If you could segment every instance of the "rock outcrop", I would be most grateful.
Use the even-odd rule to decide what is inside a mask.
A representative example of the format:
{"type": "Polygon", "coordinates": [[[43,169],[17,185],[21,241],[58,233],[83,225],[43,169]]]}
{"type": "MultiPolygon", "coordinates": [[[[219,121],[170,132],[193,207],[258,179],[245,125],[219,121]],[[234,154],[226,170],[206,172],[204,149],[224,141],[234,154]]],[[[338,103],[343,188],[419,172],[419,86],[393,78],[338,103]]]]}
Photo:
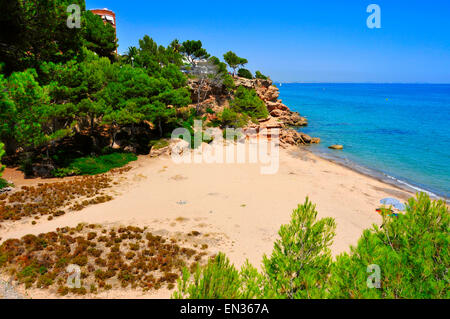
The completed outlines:
{"type": "Polygon", "coordinates": [[[257,93],[260,98],[264,101],[271,116],[279,119],[280,121],[288,126],[294,126],[296,127],[305,126],[309,123],[306,118],[300,116],[299,112],[293,112],[284,104],[283,104],[281,99],[279,99],[279,90],[273,83],[270,79],[265,80],[261,79],[254,79],[252,80],[239,77],[235,79],[235,86],[243,86],[247,88],[254,89],[257,93]]]}
{"type": "Polygon", "coordinates": [[[306,134],[302,133],[288,127],[299,127],[308,125],[308,121],[297,112],[292,112],[279,98],[279,89],[274,85],[270,79],[265,80],[259,79],[252,79],[236,78],[235,81],[236,86],[241,85],[255,90],[260,98],[264,101],[270,114],[269,118],[262,121],[257,125],[249,126],[260,130],[278,128],[280,129],[280,146],[287,147],[291,145],[303,145],[316,144],[320,143],[320,139],[311,137],[306,134]]]}
{"type": "MultiPolygon", "coordinates": [[[[304,145],[320,143],[320,139],[311,137],[303,133],[299,132],[289,127],[300,127],[308,125],[308,121],[297,112],[292,112],[279,98],[280,95],[279,90],[270,79],[248,79],[240,77],[234,77],[236,87],[242,86],[250,89],[254,89],[258,95],[265,103],[270,114],[267,119],[260,119],[258,124],[250,122],[247,128],[252,129],[256,129],[256,133],[276,128],[280,128],[280,146],[299,145],[304,145]]],[[[200,106],[200,112],[205,113],[207,109],[211,109],[216,113],[220,112],[225,108],[229,106],[230,96],[221,84],[217,84],[217,87],[205,86],[202,94],[200,106]]],[[[187,83],[192,93],[198,91],[199,81],[191,78],[187,83]]],[[[207,121],[212,121],[218,118],[215,114],[210,114],[205,114],[207,121]]],[[[193,102],[196,103],[198,97],[193,95],[193,102]]],[[[192,107],[197,106],[193,104],[192,107]]]]}

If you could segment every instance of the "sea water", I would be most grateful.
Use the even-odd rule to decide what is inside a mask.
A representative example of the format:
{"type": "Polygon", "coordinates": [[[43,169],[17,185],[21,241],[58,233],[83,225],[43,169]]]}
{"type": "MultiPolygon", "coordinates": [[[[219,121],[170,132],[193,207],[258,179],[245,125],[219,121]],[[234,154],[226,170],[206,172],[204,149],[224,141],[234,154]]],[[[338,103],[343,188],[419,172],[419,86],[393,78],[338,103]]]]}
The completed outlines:
{"type": "Polygon", "coordinates": [[[450,198],[450,84],[289,84],[283,83],[280,87],[280,97],[293,111],[297,111],[309,120],[309,126],[299,130],[312,136],[321,138],[322,144],[309,148],[314,152],[352,167],[363,172],[417,191],[426,191],[439,197],[450,198]],[[329,150],[328,146],[341,143],[344,147],[343,151],[329,150]]]}

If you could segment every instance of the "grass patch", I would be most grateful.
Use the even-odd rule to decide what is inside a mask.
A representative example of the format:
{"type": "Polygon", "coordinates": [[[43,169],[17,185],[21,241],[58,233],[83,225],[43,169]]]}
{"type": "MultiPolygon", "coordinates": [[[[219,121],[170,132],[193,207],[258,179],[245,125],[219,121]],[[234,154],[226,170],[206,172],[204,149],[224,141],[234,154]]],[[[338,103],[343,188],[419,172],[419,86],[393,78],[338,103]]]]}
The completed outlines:
{"type": "Polygon", "coordinates": [[[115,168],[119,168],[124,166],[130,162],[137,160],[137,155],[130,153],[114,153],[95,157],[88,157],[78,158],[74,160],[70,163],[68,167],[55,170],[52,174],[56,177],[63,177],[73,175],[95,175],[105,173],[115,168]]]}
{"type": "Polygon", "coordinates": [[[10,186],[9,184],[5,179],[1,178],[0,179],[0,190],[9,186],[10,186]]]}
{"type": "Polygon", "coordinates": [[[149,145],[152,149],[157,150],[161,149],[165,147],[169,146],[169,142],[168,141],[164,139],[159,139],[161,140],[154,140],[150,141],[149,145]]]}

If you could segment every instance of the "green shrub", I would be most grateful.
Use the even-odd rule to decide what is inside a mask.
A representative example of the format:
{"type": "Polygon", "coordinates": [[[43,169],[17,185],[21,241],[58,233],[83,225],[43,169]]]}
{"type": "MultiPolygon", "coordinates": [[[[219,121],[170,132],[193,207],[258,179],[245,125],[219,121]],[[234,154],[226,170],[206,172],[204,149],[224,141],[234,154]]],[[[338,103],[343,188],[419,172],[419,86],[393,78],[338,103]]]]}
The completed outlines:
{"type": "Polygon", "coordinates": [[[73,176],[80,175],[81,173],[81,172],[78,168],[74,167],[69,167],[67,168],[62,168],[52,171],[52,174],[54,177],[61,178],[69,176],[73,176]]]}
{"type": "Polygon", "coordinates": [[[330,246],[335,235],[336,224],[333,218],[326,218],[316,221],[317,217],[317,212],[314,205],[307,198],[305,203],[294,210],[289,224],[281,226],[279,233],[280,239],[276,241],[270,258],[264,256],[263,261],[265,272],[268,278],[268,283],[278,299],[279,298],[299,299],[310,298],[321,298],[325,296],[327,286],[328,276],[330,272],[332,262],[330,246]]]}
{"type": "Polygon", "coordinates": [[[405,214],[399,214],[398,218],[383,217],[383,224],[382,228],[375,226],[371,230],[366,230],[356,246],[351,248],[351,252],[340,255],[332,267],[331,277],[330,294],[332,298],[450,298],[449,270],[450,266],[449,250],[450,240],[450,216],[446,204],[442,201],[431,201],[428,195],[421,194],[415,199],[411,198],[408,202],[405,214]],[[368,270],[368,265],[379,265],[381,272],[380,289],[370,289],[367,284],[368,270]]]}
{"type": "Polygon", "coordinates": [[[256,71],[255,76],[257,79],[262,79],[267,80],[268,78],[267,76],[263,75],[260,71],[256,71]]]}
{"type": "Polygon", "coordinates": [[[222,112],[218,114],[218,119],[223,127],[229,127],[240,128],[246,125],[248,121],[248,117],[244,114],[240,114],[238,113],[234,110],[230,108],[225,108],[222,112]]]}
{"type": "Polygon", "coordinates": [[[229,74],[225,74],[223,78],[223,84],[227,90],[228,89],[230,91],[235,89],[235,84],[233,76],[232,76],[229,74]]]}
{"type": "Polygon", "coordinates": [[[448,299],[450,295],[448,270],[450,266],[449,252],[450,236],[450,217],[448,208],[444,201],[433,201],[425,194],[419,194],[416,199],[411,198],[408,202],[406,213],[395,217],[383,216],[383,227],[376,226],[364,232],[356,247],[351,247],[350,253],[342,253],[333,263],[329,247],[335,234],[336,223],[332,218],[326,218],[316,221],[317,213],[314,206],[308,200],[294,211],[290,223],[281,227],[279,233],[280,238],[276,241],[270,258],[264,256],[262,270],[260,273],[248,263],[238,272],[222,254],[202,269],[198,269],[192,280],[185,269],[185,274],[178,284],[178,292],[174,294],[175,298],[336,298],[344,299],[353,298],[361,299],[372,298],[400,299],[425,298],[448,299]],[[372,275],[368,269],[370,265],[377,265],[381,268],[380,288],[369,288],[368,283],[372,275]]]}
{"type": "Polygon", "coordinates": [[[234,111],[241,113],[246,114],[252,118],[262,119],[267,117],[269,113],[265,104],[259,97],[254,89],[248,89],[242,86],[241,86],[236,90],[234,100],[230,103],[234,111]]]}
{"type": "Polygon", "coordinates": [[[150,147],[155,150],[158,150],[163,148],[169,146],[169,142],[168,141],[164,139],[159,139],[161,140],[154,140],[150,141],[149,146],[150,147]]]}
{"type": "Polygon", "coordinates": [[[2,164],[1,161],[1,159],[5,153],[4,148],[4,144],[0,142],[0,177],[1,177],[3,172],[5,168],[2,164]]]}
{"type": "Polygon", "coordinates": [[[240,297],[240,286],[241,286],[239,273],[224,254],[219,253],[214,260],[210,260],[204,269],[197,268],[192,278],[188,270],[184,269],[182,278],[178,280],[178,291],[174,293],[174,298],[179,299],[187,298],[190,299],[236,299],[240,297]]]}
{"type": "Polygon", "coordinates": [[[253,76],[251,72],[247,69],[242,68],[238,70],[238,76],[241,77],[248,79],[253,79],[253,76]]]}
{"type": "Polygon", "coordinates": [[[0,190],[9,186],[11,185],[5,180],[6,179],[1,178],[0,179],[0,190]]]}
{"type": "Polygon", "coordinates": [[[129,162],[137,160],[137,155],[130,153],[118,153],[111,153],[113,154],[104,155],[96,157],[88,157],[78,158],[74,160],[70,163],[68,167],[56,170],[52,173],[56,177],[63,177],[69,175],[63,175],[66,174],[89,175],[93,175],[105,173],[112,169],[122,167],[129,163],[129,162]]]}

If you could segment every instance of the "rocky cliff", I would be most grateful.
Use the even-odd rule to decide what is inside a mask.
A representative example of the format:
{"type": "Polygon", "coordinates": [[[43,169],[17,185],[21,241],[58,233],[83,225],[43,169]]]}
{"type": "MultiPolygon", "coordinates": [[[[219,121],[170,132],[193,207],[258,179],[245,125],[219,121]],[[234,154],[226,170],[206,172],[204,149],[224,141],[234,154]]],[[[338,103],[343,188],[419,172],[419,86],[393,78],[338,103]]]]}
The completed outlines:
{"type": "MultiPolygon", "coordinates": [[[[264,101],[270,114],[267,119],[260,119],[258,124],[249,122],[248,127],[260,131],[267,129],[280,128],[280,142],[281,146],[286,147],[292,145],[305,145],[309,144],[320,143],[320,139],[311,137],[306,134],[298,132],[291,127],[299,127],[308,125],[308,121],[297,112],[291,111],[279,98],[279,90],[270,79],[250,79],[235,77],[235,83],[236,87],[241,86],[255,90],[260,98],[264,101]]],[[[202,91],[201,96],[200,111],[205,113],[208,108],[217,113],[229,106],[229,102],[232,96],[221,84],[216,85],[206,85],[202,91]]],[[[195,104],[198,100],[198,81],[194,79],[190,79],[188,85],[193,93],[192,98],[195,104]]],[[[207,119],[212,120],[215,118],[214,114],[207,114],[207,119]]]]}

